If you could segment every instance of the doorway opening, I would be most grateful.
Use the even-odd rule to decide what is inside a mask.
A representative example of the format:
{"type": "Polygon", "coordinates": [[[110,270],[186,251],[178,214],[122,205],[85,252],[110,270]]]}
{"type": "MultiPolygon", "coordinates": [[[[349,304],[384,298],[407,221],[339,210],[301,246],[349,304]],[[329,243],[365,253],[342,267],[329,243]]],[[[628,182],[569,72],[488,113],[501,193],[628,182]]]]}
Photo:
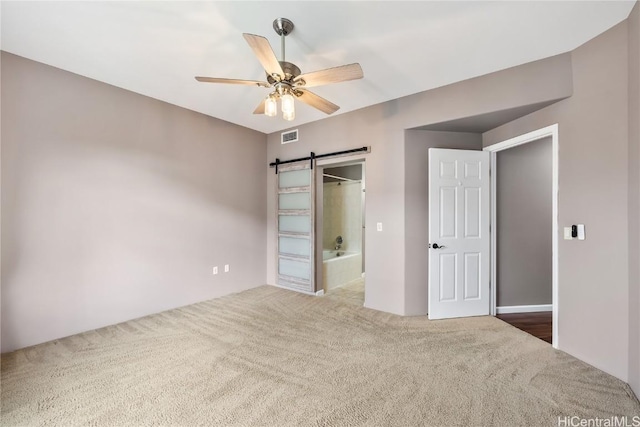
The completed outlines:
{"type": "Polygon", "coordinates": [[[491,260],[491,314],[558,347],[558,125],[551,126],[495,144],[483,150],[491,152],[491,260]]]}
{"type": "Polygon", "coordinates": [[[318,217],[322,230],[318,235],[322,242],[322,273],[321,288],[328,297],[356,305],[363,306],[365,289],[364,282],[365,273],[364,266],[364,234],[365,172],[364,161],[349,163],[331,164],[320,167],[322,175],[322,202],[317,204],[323,211],[318,217]]]}

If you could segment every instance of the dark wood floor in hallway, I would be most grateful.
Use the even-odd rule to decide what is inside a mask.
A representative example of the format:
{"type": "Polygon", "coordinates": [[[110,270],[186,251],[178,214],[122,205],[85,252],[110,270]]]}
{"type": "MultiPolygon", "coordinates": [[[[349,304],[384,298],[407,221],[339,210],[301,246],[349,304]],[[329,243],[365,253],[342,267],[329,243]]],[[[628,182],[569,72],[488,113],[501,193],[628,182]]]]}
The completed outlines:
{"type": "Polygon", "coordinates": [[[552,312],[547,312],[498,314],[496,317],[505,322],[538,338],[551,344],[552,342],[552,312]]]}

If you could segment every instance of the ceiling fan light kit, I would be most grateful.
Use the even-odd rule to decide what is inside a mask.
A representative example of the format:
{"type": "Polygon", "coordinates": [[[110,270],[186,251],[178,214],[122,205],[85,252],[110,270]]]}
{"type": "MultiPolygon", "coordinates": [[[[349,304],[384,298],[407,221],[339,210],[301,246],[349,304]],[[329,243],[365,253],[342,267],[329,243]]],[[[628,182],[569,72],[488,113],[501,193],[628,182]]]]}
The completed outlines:
{"type": "Polygon", "coordinates": [[[276,98],[270,95],[265,99],[265,104],[264,113],[266,116],[273,117],[277,115],[277,102],[276,98]]]}
{"type": "Polygon", "coordinates": [[[364,78],[362,69],[358,63],[350,64],[304,74],[296,65],[285,60],[285,37],[293,31],[294,27],[293,22],[285,18],[278,18],[272,22],[274,30],[281,38],[282,61],[277,59],[267,39],[261,36],[246,33],[242,34],[266,72],[266,82],[260,81],[205,77],[195,77],[198,82],[251,85],[273,89],[271,93],[262,101],[254,111],[254,114],[263,114],[269,117],[276,117],[278,109],[277,104],[279,99],[284,120],[295,120],[295,98],[327,114],[331,114],[339,109],[340,107],[306,89],[310,87],[364,78]]]}

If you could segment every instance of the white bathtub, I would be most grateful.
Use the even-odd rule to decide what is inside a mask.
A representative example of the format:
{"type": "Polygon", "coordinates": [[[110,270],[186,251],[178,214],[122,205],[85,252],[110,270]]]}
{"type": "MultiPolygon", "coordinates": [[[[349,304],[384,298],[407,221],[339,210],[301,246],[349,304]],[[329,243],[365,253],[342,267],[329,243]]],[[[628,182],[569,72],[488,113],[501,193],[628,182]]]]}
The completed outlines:
{"type": "Polygon", "coordinates": [[[323,250],[323,261],[325,261],[336,258],[342,256],[349,256],[355,254],[355,252],[349,252],[341,250],[323,250]]]}
{"type": "Polygon", "coordinates": [[[335,288],[362,277],[362,254],[358,252],[350,252],[330,250],[323,250],[323,287],[325,291],[335,288]]]}

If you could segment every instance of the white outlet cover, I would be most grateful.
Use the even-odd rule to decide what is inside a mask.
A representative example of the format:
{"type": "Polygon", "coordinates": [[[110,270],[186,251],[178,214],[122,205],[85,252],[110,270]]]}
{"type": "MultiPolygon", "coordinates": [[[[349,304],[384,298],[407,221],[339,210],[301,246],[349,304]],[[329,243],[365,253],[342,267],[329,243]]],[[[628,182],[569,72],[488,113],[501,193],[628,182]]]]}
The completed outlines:
{"type": "Polygon", "coordinates": [[[224,272],[229,272],[229,266],[227,263],[224,267],[224,272]]]}
{"type": "Polygon", "coordinates": [[[377,231],[382,231],[383,229],[382,223],[380,222],[378,222],[377,225],[377,231]]]}
{"type": "Polygon", "coordinates": [[[213,268],[213,275],[217,275],[218,273],[218,267],[216,266],[214,267],[213,268]]]}
{"type": "Polygon", "coordinates": [[[571,240],[573,239],[572,235],[572,231],[571,227],[564,227],[564,239],[567,240],[571,240]]]}

